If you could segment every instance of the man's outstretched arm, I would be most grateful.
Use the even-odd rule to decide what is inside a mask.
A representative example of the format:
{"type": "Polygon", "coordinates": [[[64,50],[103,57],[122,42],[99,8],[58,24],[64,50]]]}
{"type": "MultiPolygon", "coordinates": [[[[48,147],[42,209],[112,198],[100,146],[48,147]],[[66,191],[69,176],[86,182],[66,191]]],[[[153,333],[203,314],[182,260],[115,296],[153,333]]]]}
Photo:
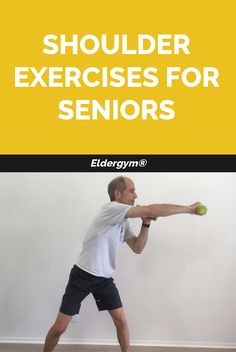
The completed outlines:
{"type": "Polygon", "coordinates": [[[186,206],[170,204],[154,204],[146,206],[133,207],[129,209],[126,215],[126,218],[130,218],[141,217],[142,219],[142,225],[138,237],[133,237],[127,240],[126,242],[133,251],[137,254],[141,253],[145,247],[148,239],[149,231],[149,226],[151,222],[151,218],[162,217],[185,213],[190,214],[196,214],[196,208],[202,203],[197,202],[189,206],[186,206]]]}
{"type": "Polygon", "coordinates": [[[197,202],[193,204],[188,206],[187,206],[171,204],[153,204],[145,206],[131,207],[128,211],[126,215],[126,218],[137,218],[135,217],[149,218],[162,217],[174,215],[178,214],[182,214],[186,213],[191,214],[195,214],[196,208],[202,203],[197,202]]]}

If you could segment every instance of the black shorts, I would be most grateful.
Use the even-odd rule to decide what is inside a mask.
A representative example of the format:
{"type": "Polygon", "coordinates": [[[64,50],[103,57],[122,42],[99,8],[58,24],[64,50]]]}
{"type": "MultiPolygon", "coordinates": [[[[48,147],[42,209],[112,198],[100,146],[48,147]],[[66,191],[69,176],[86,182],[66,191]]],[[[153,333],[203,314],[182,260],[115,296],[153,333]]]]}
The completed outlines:
{"type": "Polygon", "coordinates": [[[81,303],[88,294],[92,293],[99,311],[106,310],[110,310],[122,307],[122,303],[119,294],[118,290],[115,285],[113,278],[98,277],[91,274],[81,269],[75,264],[71,271],[68,283],[64,294],[62,300],[60,311],[61,312],[67,315],[72,316],[79,313],[81,303]]]}

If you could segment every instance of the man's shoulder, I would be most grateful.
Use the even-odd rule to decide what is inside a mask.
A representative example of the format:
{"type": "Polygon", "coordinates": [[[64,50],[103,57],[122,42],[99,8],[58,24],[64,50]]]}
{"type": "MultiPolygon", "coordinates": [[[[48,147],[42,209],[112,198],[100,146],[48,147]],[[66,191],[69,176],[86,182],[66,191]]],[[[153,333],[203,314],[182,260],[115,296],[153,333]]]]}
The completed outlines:
{"type": "Polygon", "coordinates": [[[126,204],[120,203],[115,201],[111,201],[103,205],[100,209],[95,219],[95,221],[102,222],[108,222],[116,224],[116,223],[120,223],[125,220],[125,218],[126,214],[131,206],[126,204]]]}
{"type": "Polygon", "coordinates": [[[115,201],[111,201],[107,203],[106,203],[102,206],[101,210],[117,209],[128,209],[132,206],[122,203],[120,203],[115,201]]]}

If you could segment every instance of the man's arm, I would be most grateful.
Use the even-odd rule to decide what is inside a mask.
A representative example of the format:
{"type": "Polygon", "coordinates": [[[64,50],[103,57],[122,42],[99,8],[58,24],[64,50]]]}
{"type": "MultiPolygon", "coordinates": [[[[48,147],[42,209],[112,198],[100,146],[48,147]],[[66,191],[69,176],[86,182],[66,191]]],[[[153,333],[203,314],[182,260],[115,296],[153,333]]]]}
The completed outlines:
{"type": "Polygon", "coordinates": [[[148,225],[150,225],[151,220],[150,219],[142,218],[143,221],[138,237],[133,237],[127,240],[126,241],[126,242],[132,250],[134,253],[139,254],[142,252],[146,245],[148,239],[149,231],[149,227],[147,227],[143,226],[143,224],[148,225]]]}
{"type": "Polygon", "coordinates": [[[149,218],[162,217],[169,216],[177,214],[181,214],[186,213],[191,214],[195,214],[196,208],[202,203],[197,202],[193,204],[188,206],[187,206],[171,204],[152,204],[147,206],[131,207],[128,211],[126,215],[126,218],[137,218],[135,217],[149,218]]]}
{"type": "Polygon", "coordinates": [[[126,214],[126,218],[131,218],[142,217],[142,224],[140,232],[138,237],[133,237],[125,241],[133,251],[138,254],[142,252],[146,245],[148,238],[149,231],[149,227],[142,226],[144,225],[150,225],[151,221],[151,218],[169,216],[177,214],[181,214],[185,213],[190,214],[195,214],[196,209],[201,203],[197,202],[189,206],[186,206],[170,204],[154,204],[146,206],[131,207],[126,214]]]}

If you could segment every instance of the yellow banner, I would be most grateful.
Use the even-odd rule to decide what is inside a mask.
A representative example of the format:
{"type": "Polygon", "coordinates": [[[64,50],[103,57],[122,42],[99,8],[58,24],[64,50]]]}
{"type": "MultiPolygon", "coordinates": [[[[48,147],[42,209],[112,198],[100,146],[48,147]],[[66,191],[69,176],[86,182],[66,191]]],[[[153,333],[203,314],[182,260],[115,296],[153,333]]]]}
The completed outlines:
{"type": "Polygon", "coordinates": [[[24,0],[18,2],[4,2],[1,11],[1,109],[0,154],[179,154],[236,154],[234,87],[235,50],[234,45],[234,1],[186,1],[118,1],[48,1],[42,0],[38,3],[24,0]]]}

